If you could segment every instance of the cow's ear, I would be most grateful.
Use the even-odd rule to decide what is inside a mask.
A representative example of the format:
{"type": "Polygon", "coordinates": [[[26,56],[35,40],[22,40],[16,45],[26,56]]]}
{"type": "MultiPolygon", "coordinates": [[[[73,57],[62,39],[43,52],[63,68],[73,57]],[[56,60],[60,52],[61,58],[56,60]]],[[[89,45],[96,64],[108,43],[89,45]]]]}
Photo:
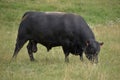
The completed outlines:
{"type": "Polygon", "coordinates": [[[86,41],[86,42],[87,47],[90,43],[90,41],[86,41]]]}
{"type": "Polygon", "coordinates": [[[98,44],[100,44],[101,47],[104,43],[102,42],[98,44]]]}

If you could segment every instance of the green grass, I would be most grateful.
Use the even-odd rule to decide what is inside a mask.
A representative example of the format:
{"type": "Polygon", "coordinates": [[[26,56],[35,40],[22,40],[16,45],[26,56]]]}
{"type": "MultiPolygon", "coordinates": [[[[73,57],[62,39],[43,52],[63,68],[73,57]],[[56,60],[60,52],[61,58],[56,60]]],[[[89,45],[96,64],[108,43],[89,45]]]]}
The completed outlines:
{"type": "Polygon", "coordinates": [[[114,1],[106,0],[42,0],[28,0],[30,1],[24,0],[0,0],[0,80],[119,80],[120,78],[120,25],[120,1],[118,0],[112,0],[114,1]],[[79,56],[70,55],[70,63],[66,64],[64,61],[64,55],[62,50],[61,47],[58,47],[54,48],[49,52],[47,52],[46,48],[41,45],[38,45],[38,52],[34,54],[36,61],[34,62],[30,62],[28,54],[26,48],[26,44],[19,53],[17,59],[14,61],[10,62],[13,52],[15,46],[15,42],[17,34],[18,27],[21,20],[22,15],[27,11],[30,11],[28,10],[37,11],[55,11],[70,12],[79,14],[84,17],[88,24],[93,26],[91,26],[91,27],[98,41],[102,41],[105,43],[102,47],[101,51],[99,55],[99,63],[96,65],[91,64],[86,58],[84,55],[84,62],[79,61],[79,56]]]}

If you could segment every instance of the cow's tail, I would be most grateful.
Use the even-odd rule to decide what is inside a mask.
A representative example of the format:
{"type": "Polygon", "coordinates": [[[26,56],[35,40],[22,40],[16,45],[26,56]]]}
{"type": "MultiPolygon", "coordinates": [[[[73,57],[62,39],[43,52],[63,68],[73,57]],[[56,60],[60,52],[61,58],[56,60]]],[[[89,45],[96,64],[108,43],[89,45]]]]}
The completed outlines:
{"type": "Polygon", "coordinates": [[[14,51],[12,58],[16,58],[18,53],[23,46],[27,41],[26,37],[24,36],[26,36],[25,33],[26,33],[25,28],[26,26],[23,22],[23,20],[20,24],[17,37],[16,42],[15,48],[14,51]]]}
{"type": "Polygon", "coordinates": [[[25,27],[29,24],[24,24],[25,19],[29,16],[31,12],[27,12],[23,15],[22,20],[20,24],[17,37],[16,42],[16,43],[14,51],[12,58],[16,58],[17,55],[20,50],[27,41],[26,37],[25,36],[25,32],[26,34],[25,27]]]}
{"type": "Polygon", "coordinates": [[[27,38],[25,36],[25,32],[26,34],[25,29],[22,29],[27,25],[25,25],[21,23],[19,29],[16,41],[16,43],[14,51],[12,58],[16,58],[18,53],[23,46],[27,41],[27,38]]]}

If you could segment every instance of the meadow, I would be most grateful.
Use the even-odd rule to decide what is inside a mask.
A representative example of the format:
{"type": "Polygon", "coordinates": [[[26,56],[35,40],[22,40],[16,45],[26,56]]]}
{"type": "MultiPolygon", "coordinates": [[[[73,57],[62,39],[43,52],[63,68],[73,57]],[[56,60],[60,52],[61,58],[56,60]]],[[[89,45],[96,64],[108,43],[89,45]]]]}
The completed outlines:
{"type": "Polygon", "coordinates": [[[119,80],[120,78],[120,1],[118,0],[112,0],[114,1],[106,0],[0,0],[0,80],[119,80]],[[26,44],[19,53],[17,59],[11,62],[10,61],[13,54],[14,49],[17,35],[17,32],[22,15],[27,11],[59,11],[63,12],[76,13],[84,17],[84,18],[90,26],[94,33],[98,41],[103,41],[104,45],[101,47],[101,51],[99,55],[99,63],[97,64],[91,64],[86,58],[84,54],[84,62],[80,62],[79,56],[70,55],[69,58],[70,58],[70,62],[65,64],[64,59],[64,54],[61,47],[56,47],[49,51],[48,53],[45,47],[41,45],[38,45],[38,52],[34,54],[34,56],[36,60],[35,62],[30,62],[26,47],[26,44]]]}

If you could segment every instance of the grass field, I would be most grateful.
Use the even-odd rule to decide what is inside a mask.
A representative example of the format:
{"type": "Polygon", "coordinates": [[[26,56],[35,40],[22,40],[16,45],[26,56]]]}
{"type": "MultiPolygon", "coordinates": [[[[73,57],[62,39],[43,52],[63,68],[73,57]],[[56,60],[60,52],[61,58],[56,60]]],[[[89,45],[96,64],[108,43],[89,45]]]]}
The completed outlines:
{"type": "Polygon", "coordinates": [[[0,80],[119,80],[120,78],[120,1],[118,0],[112,0],[114,1],[106,0],[28,0],[0,0],[0,80]],[[18,27],[21,20],[21,18],[24,13],[25,12],[30,10],[35,11],[55,11],[70,12],[79,14],[85,18],[85,19],[92,29],[98,41],[102,41],[105,43],[104,44],[99,55],[99,63],[95,65],[96,64],[91,64],[86,58],[84,55],[84,62],[79,61],[79,56],[70,55],[70,61],[67,65],[64,61],[64,55],[62,50],[61,47],[58,47],[54,48],[49,52],[47,52],[46,48],[41,45],[38,45],[38,52],[34,54],[36,61],[34,62],[30,62],[28,54],[27,55],[26,44],[19,53],[17,59],[14,61],[10,62],[11,58],[12,57],[16,39],[18,27]]]}

